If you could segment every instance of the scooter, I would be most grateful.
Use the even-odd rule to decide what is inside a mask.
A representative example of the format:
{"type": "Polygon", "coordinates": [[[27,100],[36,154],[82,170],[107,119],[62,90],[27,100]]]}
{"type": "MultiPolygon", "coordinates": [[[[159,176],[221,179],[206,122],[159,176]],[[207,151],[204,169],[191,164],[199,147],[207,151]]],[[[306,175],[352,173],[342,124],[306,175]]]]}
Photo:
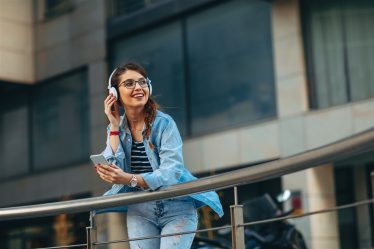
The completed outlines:
{"type": "MultiPolygon", "coordinates": [[[[246,249],[307,249],[305,242],[301,233],[294,225],[285,220],[252,225],[245,228],[246,240],[246,249]]],[[[265,195],[252,199],[243,203],[243,209],[245,221],[249,222],[280,217],[285,217],[291,214],[293,210],[286,212],[281,211],[273,200],[267,193],[265,195]]],[[[282,201],[286,201],[290,195],[289,191],[277,198],[282,201]]]]}
{"type": "Polygon", "coordinates": [[[228,242],[228,241],[221,239],[211,239],[204,237],[199,236],[195,236],[194,240],[192,244],[191,249],[231,249],[231,243],[228,242]]]}

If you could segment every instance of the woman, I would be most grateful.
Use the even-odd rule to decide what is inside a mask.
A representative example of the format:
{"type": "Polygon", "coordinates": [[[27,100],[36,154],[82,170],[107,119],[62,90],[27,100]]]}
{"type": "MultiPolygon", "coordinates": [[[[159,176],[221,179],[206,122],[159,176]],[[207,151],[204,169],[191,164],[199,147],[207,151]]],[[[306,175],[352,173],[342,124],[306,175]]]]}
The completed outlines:
{"type": "MultiPolygon", "coordinates": [[[[174,120],[168,115],[158,110],[158,105],[151,97],[152,88],[146,72],[140,65],[129,63],[116,69],[111,75],[108,86],[110,93],[104,102],[105,112],[110,123],[108,127],[107,146],[103,153],[104,157],[112,164],[108,165],[95,165],[101,179],[112,184],[112,188],[105,195],[127,192],[161,189],[174,184],[190,181],[197,179],[184,167],[182,151],[182,140],[174,120]],[[119,110],[119,104],[124,108],[125,114],[120,117],[119,110]]],[[[193,194],[189,196],[137,204],[122,208],[127,211],[127,228],[129,238],[152,236],[187,231],[197,230],[197,208],[208,205],[221,217],[223,213],[219,198],[215,192],[208,192],[199,194],[193,194]]],[[[130,248],[152,249],[157,248],[167,249],[182,248],[190,248],[195,234],[186,234],[179,236],[172,236],[153,239],[130,241],[130,248]]]]}

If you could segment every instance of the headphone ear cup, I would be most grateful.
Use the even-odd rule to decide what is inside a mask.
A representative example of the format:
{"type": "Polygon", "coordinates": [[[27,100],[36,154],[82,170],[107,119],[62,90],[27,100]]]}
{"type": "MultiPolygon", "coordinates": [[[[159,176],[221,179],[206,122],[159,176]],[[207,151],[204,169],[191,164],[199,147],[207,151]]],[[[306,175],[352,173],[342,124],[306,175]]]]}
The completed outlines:
{"type": "Polygon", "coordinates": [[[148,83],[149,90],[149,94],[151,97],[152,93],[152,87],[151,83],[148,83]]]}
{"type": "Polygon", "coordinates": [[[107,89],[109,90],[109,94],[112,94],[116,99],[118,102],[118,94],[116,88],[112,86],[112,83],[111,83],[113,75],[114,75],[117,69],[116,67],[112,72],[108,80],[108,85],[107,89]]]}
{"type": "Polygon", "coordinates": [[[152,88],[151,81],[147,76],[147,82],[149,90],[149,94],[151,97],[152,93],[152,88]]]}
{"type": "Polygon", "coordinates": [[[109,90],[109,94],[112,94],[116,99],[118,102],[118,96],[117,91],[114,87],[110,87],[109,90]]]}

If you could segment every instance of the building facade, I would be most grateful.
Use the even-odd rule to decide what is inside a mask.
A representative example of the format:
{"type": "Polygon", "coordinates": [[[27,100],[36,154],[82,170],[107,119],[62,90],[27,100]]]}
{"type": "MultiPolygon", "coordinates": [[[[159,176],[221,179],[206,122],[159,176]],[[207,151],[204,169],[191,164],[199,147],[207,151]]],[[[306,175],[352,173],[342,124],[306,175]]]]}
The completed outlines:
{"type": "MultiPolygon", "coordinates": [[[[304,1],[300,0],[190,0],[39,0],[0,0],[0,154],[3,159],[0,186],[1,207],[16,206],[101,195],[109,187],[98,178],[89,161],[89,155],[101,152],[104,147],[107,122],[103,109],[109,71],[127,61],[137,61],[147,69],[153,84],[154,95],[164,111],[174,117],[184,139],[184,157],[186,165],[195,175],[206,176],[285,157],[322,146],[365,130],[374,126],[374,74],[370,67],[374,60],[374,2],[367,0],[304,1]]],[[[371,152],[343,161],[338,161],[269,181],[240,187],[239,198],[242,202],[264,193],[270,193],[273,197],[284,189],[290,189],[300,200],[302,212],[313,211],[372,198],[370,173],[374,166],[374,157],[371,152]]],[[[374,244],[374,222],[371,205],[336,213],[320,214],[294,221],[305,237],[309,248],[372,248],[374,244]]],[[[22,248],[59,245],[79,242],[79,232],[72,227],[83,229],[87,221],[87,213],[20,222],[0,222],[1,247],[22,248]]],[[[125,237],[125,215],[112,213],[98,217],[99,241],[118,239],[125,237]]],[[[208,227],[225,224],[230,221],[228,208],[232,203],[231,190],[220,192],[227,214],[219,221],[207,209],[200,212],[200,227],[208,227]]],[[[213,239],[224,235],[206,234],[213,239]]]]}

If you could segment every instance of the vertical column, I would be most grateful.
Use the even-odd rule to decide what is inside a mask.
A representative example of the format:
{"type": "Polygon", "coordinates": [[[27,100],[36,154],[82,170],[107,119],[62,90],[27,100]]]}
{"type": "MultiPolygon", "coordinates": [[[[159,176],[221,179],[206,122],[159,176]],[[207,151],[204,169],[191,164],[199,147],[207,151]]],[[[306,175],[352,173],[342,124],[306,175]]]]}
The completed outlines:
{"type": "Polygon", "coordinates": [[[34,14],[34,1],[1,1],[0,14],[0,80],[10,81],[30,84],[34,84],[36,79],[35,74],[35,62],[34,58],[35,50],[35,41],[34,14]]]}
{"type": "MultiPolygon", "coordinates": [[[[124,213],[110,212],[111,213],[100,214],[95,217],[96,222],[97,226],[97,234],[98,242],[108,241],[123,240],[128,239],[127,235],[126,216],[124,213]]],[[[129,249],[129,244],[126,242],[122,242],[120,243],[109,244],[104,248],[113,249],[129,249]]]]}
{"type": "MultiPolygon", "coordinates": [[[[308,200],[308,205],[307,209],[310,211],[321,210],[333,207],[336,205],[336,200],[335,196],[334,183],[333,164],[326,164],[306,171],[307,181],[307,191],[306,196],[308,200]]],[[[336,249],[340,248],[339,241],[339,236],[336,211],[327,213],[310,216],[311,238],[311,248],[318,249],[316,248],[336,249]]]]}
{"type": "Polygon", "coordinates": [[[278,117],[282,118],[301,114],[308,110],[308,101],[305,63],[301,25],[298,0],[278,0],[273,2],[272,23],[273,45],[275,59],[274,64],[276,75],[277,107],[278,117]]]}
{"type": "MultiPolygon", "coordinates": [[[[305,130],[304,121],[304,113],[308,111],[308,99],[305,63],[299,6],[299,0],[276,0],[272,2],[272,26],[274,57],[274,64],[276,75],[277,111],[279,119],[279,141],[282,158],[288,156],[305,151],[305,143],[304,134],[305,130]]],[[[282,177],[282,188],[301,192],[301,198],[304,211],[307,211],[308,201],[306,194],[308,190],[307,181],[308,174],[304,171],[282,177]]],[[[294,220],[296,226],[302,233],[307,243],[309,249],[311,236],[310,217],[294,220]]]]}
{"type": "MultiPolygon", "coordinates": [[[[123,213],[109,213],[110,214],[107,214],[108,225],[107,223],[108,240],[110,241],[123,239],[127,239],[126,215],[123,213]]],[[[110,249],[129,249],[129,246],[127,242],[122,242],[120,243],[116,243],[112,244],[107,248],[110,249]]]]}
{"type": "MultiPolygon", "coordinates": [[[[356,210],[358,243],[359,248],[371,248],[371,237],[372,231],[371,233],[372,228],[370,222],[370,205],[365,205],[363,206],[358,206],[356,210]]],[[[365,168],[365,164],[358,164],[353,166],[354,167],[354,171],[355,193],[356,201],[361,201],[370,198],[367,187],[370,183],[367,182],[367,172],[365,168]]],[[[371,181],[372,193],[374,193],[374,171],[372,171],[370,176],[371,181]]]]}

